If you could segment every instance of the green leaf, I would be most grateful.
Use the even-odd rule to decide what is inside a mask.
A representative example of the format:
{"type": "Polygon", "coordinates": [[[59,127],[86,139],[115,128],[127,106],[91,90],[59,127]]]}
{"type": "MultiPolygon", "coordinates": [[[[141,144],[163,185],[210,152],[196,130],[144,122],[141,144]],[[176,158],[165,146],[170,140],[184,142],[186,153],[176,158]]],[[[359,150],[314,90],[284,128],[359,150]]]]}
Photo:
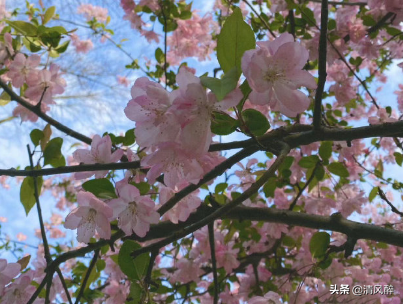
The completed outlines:
{"type": "Polygon", "coordinates": [[[215,95],[218,101],[223,100],[226,95],[231,92],[236,88],[238,82],[239,76],[237,72],[237,68],[234,68],[227,72],[221,79],[210,77],[200,77],[201,83],[206,87],[210,89],[215,95]]]}
{"type": "Polygon", "coordinates": [[[40,142],[41,139],[44,138],[44,132],[38,129],[35,129],[31,131],[30,136],[32,143],[36,146],[38,146],[40,142]]]}
{"type": "Polygon", "coordinates": [[[133,280],[130,284],[130,291],[129,296],[131,300],[129,303],[140,303],[141,298],[144,290],[143,289],[137,282],[133,282],[133,280]]]}
{"type": "Polygon", "coordinates": [[[113,184],[107,179],[106,178],[103,178],[99,179],[95,179],[84,182],[82,186],[86,191],[90,192],[99,198],[109,199],[113,198],[117,198],[113,184]]]}
{"type": "Polygon", "coordinates": [[[59,137],[56,137],[49,141],[46,146],[44,150],[44,165],[50,164],[51,166],[56,167],[65,166],[66,164],[65,159],[61,152],[61,148],[63,143],[63,139],[59,137]]]}
{"type": "MultiPolygon", "coordinates": [[[[20,194],[20,199],[23,206],[27,216],[29,212],[35,204],[36,202],[35,194],[34,181],[33,177],[26,177],[23,181],[21,185],[20,194]]],[[[42,177],[37,177],[38,193],[40,193],[43,181],[42,177]]]]}
{"type": "Polygon", "coordinates": [[[162,64],[164,61],[164,54],[161,48],[157,48],[155,52],[155,57],[158,63],[162,64]]]}
{"type": "Polygon", "coordinates": [[[128,276],[129,279],[134,280],[141,280],[145,276],[149,262],[150,258],[147,253],[141,254],[134,259],[130,256],[134,251],[141,248],[140,244],[130,240],[126,240],[123,244],[119,252],[118,259],[118,263],[120,268],[124,274],[128,276]]]}
{"type": "Polygon", "coordinates": [[[150,184],[146,182],[134,183],[136,182],[131,182],[130,184],[136,187],[139,191],[141,195],[145,195],[149,192],[150,188],[150,184]]]}
{"type": "Polygon", "coordinates": [[[255,37],[252,29],[244,20],[240,9],[236,7],[231,15],[227,18],[219,35],[217,41],[217,58],[223,71],[226,73],[236,66],[237,72],[241,74],[241,60],[243,55],[246,50],[253,49],[256,47],[255,37]]]}
{"type": "Polygon", "coordinates": [[[274,193],[276,188],[277,188],[277,179],[276,177],[273,177],[269,178],[269,179],[263,187],[263,190],[266,197],[274,197],[274,193]]]}
{"type": "Polygon", "coordinates": [[[35,53],[36,52],[40,51],[42,48],[35,38],[26,39],[24,36],[22,40],[23,42],[23,43],[28,50],[35,53]]]}
{"type": "Polygon", "coordinates": [[[348,177],[349,175],[349,173],[344,164],[339,162],[336,162],[329,164],[327,167],[329,171],[333,174],[337,175],[341,177],[348,177]]]}
{"type": "Polygon", "coordinates": [[[4,119],[0,119],[0,124],[4,123],[5,122],[10,121],[16,118],[16,116],[11,116],[9,117],[4,119]]]}
{"type": "Polygon", "coordinates": [[[221,192],[222,193],[227,189],[228,185],[227,183],[220,183],[216,185],[215,189],[215,193],[217,194],[221,192]]]}
{"type": "Polygon", "coordinates": [[[125,134],[125,137],[123,141],[123,145],[128,146],[130,146],[134,144],[135,142],[135,137],[134,128],[127,130],[125,134]]]}
{"type": "Polygon", "coordinates": [[[328,233],[324,232],[316,232],[312,237],[309,244],[309,247],[312,257],[319,259],[325,256],[328,247],[330,243],[330,236],[328,233]]]}
{"type": "Polygon", "coordinates": [[[265,116],[260,112],[256,110],[252,109],[247,109],[242,112],[242,116],[246,126],[246,131],[251,133],[256,136],[260,136],[264,134],[270,128],[270,124],[265,116]]]}
{"type": "Polygon", "coordinates": [[[43,25],[50,21],[55,14],[56,8],[55,6],[51,6],[53,7],[49,7],[46,11],[44,15],[43,21],[43,25]]]}
{"type": "Polygon", "coordinates": [[[67,49],[69,45],[70,41],[71,40],[68,40],[64,42],[56,48],[55,47],[55,52],[56,50],[58,54],[64,53],[67,49]]]}
{"type": "Polygon", "coordinates": [[[402,166],[403,159],[403,155],[401,153],[397,152],[394,153],[394,154],[396,162],[399,166],[402,166]]]}
{"type": "Polygon", "coordinates": [[[329,141],[324,141],[326,142],[322,142],[319,149],[319,154],[322,159],[323,160],[327,160],[331,157],[332,151],[333,142],[329,141]]]}
{"type": "Polygon", "coordinates": [[[373,187],[373,188],[370,193],[368,198],[371,203],[376,196],[377,196],[378,192],[378,187],[373,187]]]}
{"type": "Polygon", "coordinates": [[[227,135],[233,133],[239,125],[238,121],[227,114],[218,112],[214,112],[214,118],[212,121],[211,126],[211,130],[214,134],[221,135],[227,135]]]}
{"type": "Polygon", "coordinates": [[[24,35],[31,36],[36,36],[37,32],[37,27],[33,24],[28,22],[22,21],[9,21],[8,19],[7,23],[17,31],[24,35]]]}
{"type": "Polygon", "coordinates": [[[11,100],[11,98],[9,94],[5,91],[4,90],[0,96],[0,106],[4,106],[8,104],[11,100]]]}
{"type": "Polygon", "coordinates": [[[316,155],[310,155],[312,156],[303,157],[298,163],[299,166],[303,168],[311,168],[315,167],[318,162],[320,161],[318,156],[316,155]]]}

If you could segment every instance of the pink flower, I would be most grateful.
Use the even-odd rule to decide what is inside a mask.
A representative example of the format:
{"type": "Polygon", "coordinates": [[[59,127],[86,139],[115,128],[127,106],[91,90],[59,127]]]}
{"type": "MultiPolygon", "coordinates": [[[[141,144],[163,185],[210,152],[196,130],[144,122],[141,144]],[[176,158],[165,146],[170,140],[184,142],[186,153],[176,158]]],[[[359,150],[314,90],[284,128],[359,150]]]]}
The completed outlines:
{"type": "Polygon", "coordinates": [[[164,183],[170,188],[174,189],[176,185],[184,181],[192,183],[196,183],[200,180],[204,173],[204,170],[194,157],[187,153],[182,149],[180,144],[173,142],[166,142],[158,145],[159,150],[143,158],[140,165],[147,167],[151,167],[147,174],[147,179],[153,183],[160,174],[164,172],[164,183]]]}
{"type": "Polygon", "coordinates": [[[199,275],[200,277],[202,271],[201,270],[200,265],[193,260],[184,258],[180,259],[179,259],[176,266],[178,268],[173,275],[172,278],[174,281],[178,281],[183,283],[192,282],[197,282],[200,280],[199,275]]]}
{"type": "Polygon", "coordinates": [[[152,41],[156,41],[154,42],[159,43],[159,35],[152,30],[149,31],[145,30],[141,30],[141,35],[145,37],[150,44],[152,41]]]}
{"type": "Polygon", "coordinates": [[[159,84],[151,81],[147,77],[142,77],[137,79],[131,90],[132,97],[124,111],[128,118],[136,122],[136,130],[135,128],[136,142],[142,147],[148,147],[161,142],[175,140],[180,129],[175,113],[172,111],[170,98],[167,91],[159,84]]]}
{"type": "Polygon", "coordinates": [[[30,298],[37,288],[31,284],[34,276],[34,271],[30,270],[20,276],[11,284],[7,287],[5,291],[4,296],[1,297],[2,303],[12,304],[27,303],[30,298]]]}
{"type": "MultiPolygon", "coordinates": [[[[178,203],[171,209],[166,213],[166,217],[172,222],[176,224],[180,221],[185,221],[189,218],[190,214],[194,211],[200,206],[201,202],[200,198],[196,194],[192,194],[187,196],[178,203]]],[[[172,189],[162,186],[159,193],[159,200],[160,204],[165,204],[170,198],[174,196],[175,192],[172,189]]]]}
{"type": "Polygon", "coordinates": [[[23,53],[18,53],[12,62],[9,67],[9,71],[6,75],[11,78],[14,87],[19,88],[25,83],[30,72],[38,66],[40,62],[40,56],[36,55],[31,55],[27,59],[23,53]]]}
{"type": "Polygon", "coordinates": [[[268,304],[266,303],[275,304],[281,304],[280,296],[277,293],[270,291],[263,296],[265,297],[254,297],[248,301],[248,304],[268,304]]]}
{"type": "Polygon", "coordinates": [[[279,111],[286,116],[293,117],[309,108],[310,102],[309,98],[303,93],[297,90],[301,85],[311,89],[316,88],[316,83],[314,77],[308,72],[302,70],[308,59],[309,54],[307,50],[293,39],[292,34],[284,33],[273,41],[258,42],[258,49],[246,51],[242,59],[242,70],[250,86],[253,90],[249,96],[250,101],[255,104],[269,104],[273,111],[279,111]]]}
{"type": "Polygon", "coordinates": [[[0,259],[0,297],[2,294],[5,286],[9,283],[10,283],[13,278],[18,275],[21,269],[21,268],[20,264],[16,263],[7,263],[7,260],[4,259],[0,259]]]}
{"type": "Polygon", "coordinates": [[[215,250],[217,262],[217,266],[220,267],[224,267],[224,268],[227,273],[231,273],[233,269],[237,268],[240,264],[240,263],[237,258],[237,253],[239,252],[239,248],[233,249],[234,242],[232,241],[227,244],[226,245],[222,244],[217,245],[215,250]]]}
{"type": "Polygon", "coordinates": [[[128,87],[130,83],[130,80],[127,78],[123,76],[117,76],[117,79],[118,83],[124,85],[126,87],[128,87]]]}
{"type": "Polygon", "coordinates": [[[95,229],[101,238],[109,239],[111,235],[111,230],[109,222],[113,215],[113,211],[112,208],[94,196],[92,193],[82,191],[77,194],[77,202],[79,206],[68,214],[65,221],[64,227],[68,229],[77,229],[77,241],[85,243],[89,243],[91,237],[95,236],[95,229]]]}
{"type": "Polygon", "coordinates": [[[160,216],[154,209],[154,201],[147,197],[140,196],[139,190],[135,186],[128,184],[118,187],[117,191],[120,198],[111,201],[109,205],[113,210],[113,218],[118,218],[118,227],[124,231],[127,235],[131,235],[134,231],[139,237],[144,237],[150,228],[150,224],[154,224],[158,223],[160,216]]]}
{"type": "Polygon", "coordinates": [[[212,135],[210,128],[212,113],[215,111],[224,111],[237,105],[242,98],[242,93],[238,88],[231,92],[222,100],[219,103],[213,93],[207,94],[199,78],[193,75],[186,67],[182,67],[177,75],[176,79],[180,89],[171,93],[175,96],[173,103],[179,113],[178,115],[182,130],[180,137],[180,141],[184,149],[196,155],[201,155],[206,153],[211,143],[212,135]]]}
{"type": "Polygon", "coordinates": [[[82,53],[86,54],[87,53],[93,48],[93,44],[91,40],[90,39],[84,40],[80,40],[80,39],[75,33],[71,34],[71,38],[73,46],[75,46],[77,54],[78,53],[82,53]]]}
{"type": "Polygon", "coordinates": [[[385,123],[390,123],[398,121],[396,118],[390,117],[386,110],[387,109],[381,108],[377,110],[377,116],[372,116],[368,118],[368,122],[372,125],[380,124],[385,123]]]}
{"type": "MultiPolygon", "coordinates": [[[[79,162],[85,164],[106,163],[110,163],[117,162],[121,158],[124,153],[124,151],[120,149],[117,150],[112,153],[112,143],[109,134],[101,138],[99,135],[95,135],[92,140],[91,145],[91,150],[81,149],[77,149],[73,154],[74,159],[79,162]]],[[[84,172],[80,172],[75,174],[75,179],[82,179],[87,178],[95,174],[95,178],[102,178],[107,175],[108,171],[84,172]]]]}
{"type": "Polygon", "coordinates": [[[42,103],[50,104],[54,103],[52,96],[58,94],[62,94],[64,91],[65,81],[60,77],[59,72],[59,68],[56,64],[51,64],[48,70],[32,71],[28,76],[26,80],[29,88],[25,92],[25,96],[30,99],[37,102],[42,99],[42,103]]]}
{"type": "Polygon", "coordinates": [[[77,12],[79,14],[84,14],[84,15],[88,22],[94,18],[98,21],[101,22],[105,22],[107,21],[108,13],[108,9],[97,6],[94,6],[90,4],[82,4],[78,7],[77,12]]]}
{"type": "Polygon", "coordinates": [[[14,55],[14,50],[12,46],[12,37],[10,33],[5,33],[4,36],[4,43],[2,42],[0,42],[0,65],[4,64],[10,56],[14,55]]]}

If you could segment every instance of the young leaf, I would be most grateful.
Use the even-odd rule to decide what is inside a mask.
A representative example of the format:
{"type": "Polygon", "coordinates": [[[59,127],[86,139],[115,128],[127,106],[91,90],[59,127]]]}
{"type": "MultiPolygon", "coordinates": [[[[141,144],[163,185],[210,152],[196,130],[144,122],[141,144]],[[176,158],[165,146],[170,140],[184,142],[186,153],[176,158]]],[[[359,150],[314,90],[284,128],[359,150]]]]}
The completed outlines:
{"type": "Polygon", "coordinates": [[[212,121],[211,126],[211,130],[214,134],[221,135],[227,135],[233,133],[239,125],[239,122],[235,119],[228,115],[224,113],[215,112],[214,114],[214,118],[212,121]]]}
{"type": "Polygon", "coordinates": [[[115,191],[115,189],[113,185],[109,180],[105,178],[100,178],[102,179],[96,179],[87,181],[82,185],[83,189],[91,193],[100,198],[108,199],[115,198],[117,197],[115,191]]]}
{"type": "Polygon", "coordinates": [[[337,175],[341,177],[348,177],[349,175],[349,173],[344,164],[343,164],[339,162],[336,162],[329,164],[327,168],[333,174],[337,175]]]}
{"type": "Polygon", "coordinates": [[[316,232],[312,237],[309,244],[310,251],[312,255],[312,257],[319,259],[325,256],[325,254],[330,243],[330,236],[328,233],[324,232],[316,232]]]}
{"type": "Polygon", "coordinates": [[[264,134],[270,128],[270,124],[267,119],[263,114],[256,110],[252,109],[247,109],[242,112],[242,116],[245,123],[247,129],[246,131],[251,133],[256,136],[260,136],[264,134]]]}
{"type": "MultiPolygon", "coordinates": [[[[21,185],[20,194],[20,199],[23,206],[27,216],[34,205],[35,205],[36,201],[35,194],[34,181],[33,177],[26,177],[23,181],[21,185]]],[[[39,193],[40,193],[43,181],[42,177],[37,177],[38,194],[39,193]]]]}
{"type": "Polygon", "coordinates": [[[123,244],[119,252],[118,261],[119,266],[123,273],[128,276],[132,280],[141,280],[145,276],[146,272],[149,262],[150,258],[148,254],[146,253],[140,255],[134,259],[131,256],[132,252],[142,247],[137,243],[130,240],[126,240],[123,244]]]}
{"type": "Polygon", "coordinates": [[[63,143],[63,139],[59,137],[56,137],[49,141],[46,146],[44,152],[44,165],[50,164],[51,166],[56,167],[65,166],[66,162],[64,157],[61,152],[61,148],[63,143]]]}
{"type": "Polygon", "coordinates": [[[236,88],[238,81],[239,77],[237,72],[237,68],[233,67],[235,68],[232,69],[224,75],[221,79],[210,77],[200,77],[200,79],[203,85],[211,90],[215,95],[218,101],[221,101],[225,96],[236,88]]]}
{"type": "Polygon", "coordinates": [[[226,73],[236,66],[239,76],[241,72],[241,60],[244,53],[247,50],[255,48],[256,44],[255,36],[251,28],[244,20],[240,9],[236,7],[231,16],[228,17],[224,24],[217,41],[217,58],[221,67],[225,73],[226,73]]]}
{"type": "Polygon", "coordinates": [[[46,11],[43,18],[43,25],[50,21],[54,15],[56,10],[56,7],[54,6],[50,7],[49,7],[46,11]]]}

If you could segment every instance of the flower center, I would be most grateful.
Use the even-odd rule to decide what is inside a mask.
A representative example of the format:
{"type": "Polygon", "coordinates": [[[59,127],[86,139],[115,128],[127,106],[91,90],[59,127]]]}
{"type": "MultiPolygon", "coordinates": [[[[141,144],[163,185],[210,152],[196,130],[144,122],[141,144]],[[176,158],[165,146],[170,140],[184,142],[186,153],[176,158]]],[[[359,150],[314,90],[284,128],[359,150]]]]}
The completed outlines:
{"type": "Polygon", "coordinates": [[[94,223],[95,221],[95,217],[97,213],[97,211],[95,209],[91,208],[88,213],[87,216],[86,220],[88,221],[86,222],[94,223]]]}
{"type": "Polygon", "coordinates": [[[273,68],[268,70],[264,76],[263,78],[267,81],[273,83],[276,81],[281,79],[284,78],[284,74],[283,71],[276,69],[276,67],[273,68]]]}
{"type": "Polygon", "coordinates": [[[136,214],[137,209],[137,205],[135,201],[131,202],[130,201],[128,208],[133,215],[136,214]]]}

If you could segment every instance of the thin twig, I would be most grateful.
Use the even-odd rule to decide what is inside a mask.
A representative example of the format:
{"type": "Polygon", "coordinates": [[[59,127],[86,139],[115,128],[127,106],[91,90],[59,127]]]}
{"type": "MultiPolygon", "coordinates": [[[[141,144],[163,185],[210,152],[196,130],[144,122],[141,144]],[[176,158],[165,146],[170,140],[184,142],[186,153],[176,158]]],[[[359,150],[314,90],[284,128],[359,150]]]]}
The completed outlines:
{"type": "Polygon", "coordinates": [[[393,212],[403,217],[403,212],[399,211],[387,198],[385,194],[381,189],[382,188],[378,187],[378,193],[382,200],[384,200],[391,208],[392,212],[393,212]]]}
{"type": "Polygon", "coordinates": [[[57,267],[56,271],[59,277],[61,282],[67,298],[69,303],[69,304],[73,304],[66,282],[61,271],[59,267],[57,267]]]}
{"type": "Polygon", "coordinates": [[[83,295],[88,281],[91,273],[96,264],[100,251],[99,249],[94,252],[94,255],[88,268],[85,276],[81,287],[80,288],[79,292],[76,298],[75,304],[77,304],[79,303],[81,298],[83,295]]]}
{"type": "Polygon", "coordinates": [[[318,86],[316,92],[314,104],[313,118],[313,122],[314,130],[318,130],[321,128],[322,106],[322,98],[327,75],[326,70],[327,43],[327,37],[328,15],[328,0],[322,0],[321,11],[321,24],[319,44],[318,74],[319,76],[318,82],[318,86]]]}
{"type": "Polygon", "coordinates": [[[250,3],[246,0],[242,0],[256,15],[264,25],[269,32],[272,36],[274,38],[276,38],[277,37],[273,31],[271,30],[269,25],[268,24],[260,15],[250,3]]]}
{"type": "Polygon", "coordinates": [[[218,300],[219,288],[218,281],[217,268],[215,250],[214,226],[214,221],[208,224],[209,241],[211,256],[213,273],[214,283],[214,300],[213,304],[218,304],[218,300]]]}
{"type": "Polygon", "coordinates": [[[317,169],[320,165],[319,161],[315,166],[313,170],[311,175],[305,184],[299,191],[297,195],[293,201],[290,205],[288,210],[292,211],[296,204],[297,204],[298,200],[304,191],[309,185],[312,181],[315,176],[315,173],[317,169]]]}
{"type": "Polygon", "coordinates": [[[6,83],[0,80],[0,87],[4,89],[4,90],[11,98],[13,100],[32,112],[42,119],[50,124],[60,131],[85,143],[91,144],[92,140],[88,137],[82,134],[71,129],[52,118],[47,115],[38,109],[33,105],[30,104],[21,97],[16,94],[12,89],[8,87],[6,83]]]}

